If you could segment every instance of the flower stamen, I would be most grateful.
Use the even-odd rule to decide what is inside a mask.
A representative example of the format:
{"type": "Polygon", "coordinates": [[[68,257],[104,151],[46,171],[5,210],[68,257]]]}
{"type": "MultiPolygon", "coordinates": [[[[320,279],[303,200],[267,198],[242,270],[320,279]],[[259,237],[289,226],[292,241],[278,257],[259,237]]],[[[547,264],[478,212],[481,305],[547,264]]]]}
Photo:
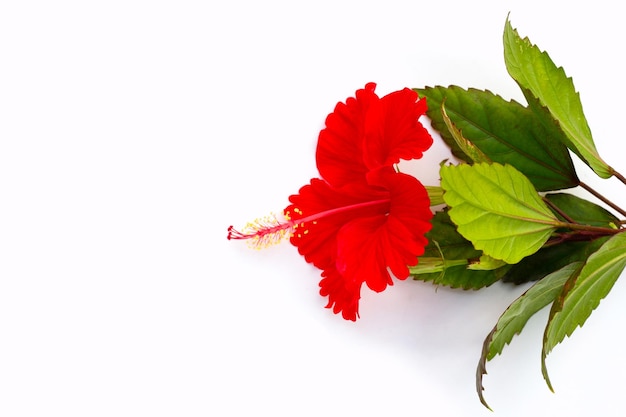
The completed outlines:
{"type": "Polygon", "coordinates": [[[299,218],[293,220],[291,213],[286,211],[281,218],[275,214],[271,214],[248,223],[240,231],[229,225],[227,239],[230,240],[248,240],[249,245],[253,248],[260,249],[280,243],[283,239],[294,235],[296,229],[299,229],[298,238],[309,233],[309,229],[304,229],[307,223],[316,224],[318,219],[346,211],[382,204],[388,204],[390,200],[388,199],[377,200],[369,201],[332,209],[306,216],[299,208],[294,208],[293,211],[299,218]]]}
{"type": "Polygon", "coordinates": [[[281,242],[286,237],[290,236],[294,227],[294,223],[290,220],[288,215],[284,215],[284,220],[282,220],[275,214],[260,218],[246,224],[244,228],[240,231],[236,230],[232,225],[228,228],[227,240],[247,240],[250,246],[257,249],[268,247],[281,242]]]}

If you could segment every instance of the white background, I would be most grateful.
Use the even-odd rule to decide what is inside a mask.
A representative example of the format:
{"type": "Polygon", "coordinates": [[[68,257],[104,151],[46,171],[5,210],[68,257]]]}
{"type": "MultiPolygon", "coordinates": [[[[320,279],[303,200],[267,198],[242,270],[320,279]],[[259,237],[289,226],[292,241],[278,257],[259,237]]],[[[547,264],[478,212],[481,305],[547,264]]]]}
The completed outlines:
{"type": "MultiPolygon", "coordinates": [[[[626,366],[623,338],[626,289],[620,280],[581,330],[554,350],[547,360],[556,394],[547,389],[540,372],[541,336],[547,313],[542,311],[500,356],[487,365],[486,396],[496,415],[481,406],[474,389],[475,370],[483,340],[503,310],[526,288],[498,284],[478,292],[453,291],[414,281],[399,282],[379,295],[363,290],[359,322],[347,322],[324,307],[326,300],[318,295],[319,274],[287,243],[259,252],[226,240],[226,228],[284,208],[288,196],[317,175],[313,156],[317,135],[332,107],[369,81],[377,82],[379,95],[403,88],[450,84],[488,89],[510,100],[523,98],[504,68],[501,39],[507,12],[514,27],[546,51],[573,77],[600,152],[617,170],[626,171],[623,120],[623,18],[605,2],[491,1],[267,1],[114,1],[2,2],[0,6],[0,416],[129,416],[352,416],[623,415],[626,366]]],[[[425,184],[437,185],[437,164],[448,154],[437,144],[414,168],[425,184]]],[[[626,193],[618,181],[596,179],[585,166],[579,176],[626,206],[626,193]]]]}

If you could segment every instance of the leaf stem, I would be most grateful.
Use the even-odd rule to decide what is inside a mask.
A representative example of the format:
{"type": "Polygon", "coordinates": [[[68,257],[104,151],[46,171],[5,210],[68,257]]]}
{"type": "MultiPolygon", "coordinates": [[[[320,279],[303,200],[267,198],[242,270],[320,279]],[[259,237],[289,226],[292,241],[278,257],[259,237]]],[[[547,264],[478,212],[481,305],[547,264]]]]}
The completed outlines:
{"type": "Polygon", "coordinates": [[[574,230],[578,230],[598,233],[602,235],[608,235],[617,234],[625,231],[625,229],[617,229],[587,225],[580,224],[576,223],[564,222],[555,222],[555,227],[560,228],[568,228],[574,230]]]}
{"type": "MultiPolygon", "coordinates": [[[[621,208],[609,200],[584,182],[580,181],[579,184],[580,186],[593,195],[609,206],[613,209],[618,212],[623,216],[626,216],[626,211],[621,208]]],[[[618,178],[626,185],[626,179],[617,172],[613,171],[613,174],[618,178]]]]}
{"type": "Polygon", "coordinates": [[[568,222],[571,223],[577,223],[570,217],[562,210],[554,204],[547,198],[542,196],[542,200],[562,217],[568,222]]]}
{"type": "Polygon", "coordinates": [[[625,177],[611,167],[609,167],[609,171],[610,171],[612,175],[619,179],[622,183],[626,184],[626,177],[625,177]]]}

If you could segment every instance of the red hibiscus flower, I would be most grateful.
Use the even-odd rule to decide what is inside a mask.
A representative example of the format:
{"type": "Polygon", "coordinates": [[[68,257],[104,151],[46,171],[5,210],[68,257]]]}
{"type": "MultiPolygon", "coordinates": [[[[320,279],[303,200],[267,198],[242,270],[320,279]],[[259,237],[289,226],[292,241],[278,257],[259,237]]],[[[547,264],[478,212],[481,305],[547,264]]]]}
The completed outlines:
{"type": "Polygon", "coordinates": [[[338,103],[334,111],[326,118],[326,128],[320,132],[316,154],[317,167],[323,179],[314,179],[289,198],[291,203],[284,211],[285,221],[272,218],[252,223],[241,233],[229,227],[228,239],[250,239],[264,245],[289,233],[291,241],[306,260],[322,270],[320,294],[329,298],[327,307],[349,320],[356,321],[362,283],[378,293],[393,284],[392,275],[399,279],[406,279],[409,274],[408,266],[415,266],[427,243],[424,234],[432,228],[429,222],[432,217],[428,195],[424,187],[416,178],[396,171],[393,166],[400,161],[419,158],[432,145],[432,138],[417,119],[426,112],[426,104],[413,90],[405,89],[380,98],[375,93],[375,84],[371,83],[343,103],[338,103]]]}
{"type": "Polygon", "coordinates": [[[405,279],[409,274],[408,266],[416,265],[418,256],[422,254],[427,243],[424,235],[430,228],[431,211],[427,191],[417,179],[394,171],[392,167],[402,159],[417,159],[432,145],[432,138],[417,119],[426,112],[426,103],[412,90],[404,89],[380,98],[375,94],[375,84],[369,83],[352,98],[338,104],[326,120],[326,128],[320,132],[316,154],[317,167],[324,181],[316,179],[300,190],[299,194],[290,197],[291,205],[284,211],[298,226],[290,239],[307,261],[323,270],[320,294],[329,297],[328,307],[348,320],[356,320],[361,287],[364,282],[372,290],[380,292],[393,283],[389,271],[398,279],[405,279]],[[331,213],[314,220],[304,221],[313,213],[331,213]]]}

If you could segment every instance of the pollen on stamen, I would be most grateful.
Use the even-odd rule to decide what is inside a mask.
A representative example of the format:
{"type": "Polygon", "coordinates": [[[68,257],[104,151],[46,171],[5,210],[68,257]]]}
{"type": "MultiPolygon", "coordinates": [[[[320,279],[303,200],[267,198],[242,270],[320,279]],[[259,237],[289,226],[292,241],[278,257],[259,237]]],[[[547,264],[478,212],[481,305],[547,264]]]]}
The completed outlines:
{"type": "Polygon", "coordinates": [[[227,240],[247,240],[248,245],[255,249],[265,248],[279,243],[286,238],[292,236],[294,225],[290,219],[287,212],[282,218],[275,214],[271,214],[247,223],[241,231],[237,230],[231,225],[228,229],[227,240]]]}

